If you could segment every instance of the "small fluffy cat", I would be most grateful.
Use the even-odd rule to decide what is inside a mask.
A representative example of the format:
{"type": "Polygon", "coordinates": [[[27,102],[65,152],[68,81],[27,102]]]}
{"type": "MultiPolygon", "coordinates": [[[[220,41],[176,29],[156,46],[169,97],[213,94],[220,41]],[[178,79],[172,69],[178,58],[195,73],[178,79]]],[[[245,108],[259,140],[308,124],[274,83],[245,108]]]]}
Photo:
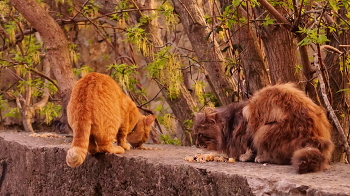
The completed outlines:
{"type": "Polygon", "coordinates": [[[214,109],[207,108],[204,113],[198,114],[196,116],[193,129],[196,140],[197,146],[210,150],[216,150],[226,153],[229,157],[233,157],[242,161],[254,161],[260,163],[287,164],[292,164],[300,174],[321,171],[327,168],[334,148],[330,134],[330,124],[326,116],[325,112],[292,83],[287,83],[266,87],[255,93],[248,102],[237,104],[233,103],[229,105],[214,109]]]}
{"type": "Polygon", "coordinates": [[[100,152],[106,152],[118,154],[130,149],[130,144],[126,143],[128,134],[132,146],[139,147],[147,140],[155,118],[154,115],[145,116],[141,114],[133,101],[126,95],[115,81],[107,75],[96,73],[89,73],[77,82],[72,91],[71,97],[67,107],[67,112],[68,122],[73,131],[73,139],[71,147],[67,152],[66,161],[70,167],[76,167],[82,164],[85,159],[87,152],[92,154],[100,152]],[[116,137],[118,146],[112,145],[116,137]]]}
{"type": "Polygon", "coordinates": [[[244,159],[247,161],[252,158],[250,154],[245,155],[246,152],[251,152],[251,147],[252,139],[250,134],[246,132],[247,122],[242,115],[242,109],[247,103],[244,102],[240,103],[232,103],[228,105],[217,108],[206,108],[203,113],[196,113],[193,128],[194,137],[196,140],[196,146],[199,148],[203,148],[207,150],[213,150],[221,152],[227,154],[231,158],[240,159],[244,159]]]}
{"type": "Polygon", "coordinates": [[[330,134],[331,126],[323,109],[317,105],[292,83],[287,83],[266,87],[255,93],[251,98],[247,106],[243,110],[243,116],[247,119],[248,123],[247,130],[252,133],[253,141],[253,145],[257,152],[255,162],[263,163],[265,162],[277,164],[292,164],[300,174],[312,172],[318,172],[327,168],[334,149],[334,144],[332,143],[330,134]]]}

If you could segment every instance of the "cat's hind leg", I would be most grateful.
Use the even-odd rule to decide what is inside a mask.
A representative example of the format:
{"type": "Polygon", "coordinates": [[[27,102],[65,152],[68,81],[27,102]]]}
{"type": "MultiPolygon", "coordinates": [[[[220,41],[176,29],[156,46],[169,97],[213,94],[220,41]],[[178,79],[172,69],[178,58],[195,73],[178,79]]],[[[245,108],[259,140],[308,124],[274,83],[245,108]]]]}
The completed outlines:
{"type": "Polygon", "coordinates": [[[91,155],[92,154],[99,152],[98,147],[96,143],[96,141],[93,136],[90,136],[89,141],[88,151],[91,155]]]}

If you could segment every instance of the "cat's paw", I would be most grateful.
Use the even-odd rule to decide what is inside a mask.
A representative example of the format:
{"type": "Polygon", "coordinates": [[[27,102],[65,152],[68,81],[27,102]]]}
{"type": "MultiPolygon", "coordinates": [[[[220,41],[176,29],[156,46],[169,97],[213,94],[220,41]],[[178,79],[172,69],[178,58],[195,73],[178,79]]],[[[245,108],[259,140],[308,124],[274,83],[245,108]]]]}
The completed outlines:
{"type": "Polygon", "coordinates": [[[245,154],[240,155],[239,160],[239,161],[243,162],[247,162],[247,161],[251,160],[252,154],[252,153],[251,149],[248,149],[245,154]]]}
{"type": "Polygon", "coordinates": [[[240,154],[239,161],[244,162],[246,162],[250,160],[251,156],[249,153],[249,155],[247,154],[242,154],[241,156],[240,154]]]}
{"type": "Polygon", "coordinates": [[[266,163],[269,161],[266,159],[267,158],[261,155],[257,155],[259,156],[256,156],[255,161],[257,163],[266,163]]]}
{"type": "Polygon", "coordinates": [[[108,152],[116,154],[121,154],[125,152],[124,148],[120,146],[112,146],[114,147],[110,150],[108,152]]]}
{"type": "Polygon", "coordinates": [[[120,144],[121,147],[126,150],[130,150],[131,149],[131,145],[127,143],[124,143],[120,144]]]}

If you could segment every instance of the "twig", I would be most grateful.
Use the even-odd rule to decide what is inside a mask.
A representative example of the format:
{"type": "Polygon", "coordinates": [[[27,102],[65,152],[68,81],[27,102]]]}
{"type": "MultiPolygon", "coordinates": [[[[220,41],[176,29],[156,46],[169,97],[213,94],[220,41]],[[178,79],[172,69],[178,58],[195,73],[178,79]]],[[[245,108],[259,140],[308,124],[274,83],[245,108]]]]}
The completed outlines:
{"type": "Polygon", "coordinates": [[[298,29],[302,15],[301,13],[304,1],[305,0],[302,0],[300,7],[300,8],[298,11],[297,1],[295,0],[293,1],[293,5],[295,14],[297,16],[297,20],[296,18],[294,25],[293,23],[294,28],[293,26],[294,29],[298,29]]]}
{"type": "Polygon", "coordinates": [[[86,0],[82,6],[81,7],[81,11],[77,12],[76,15],[70,20],[74,20],[82,11],[84,7],[89,1],[90,0],[86,0]]]}
{"type": "Polygon", "coordinates": [[[141,110],[143,106],[146,105],[158,97],[158,96],[164,88],[164,85],[155,96],[151,99],[145,103],[138,106],[141,110]]]}
{"type": "Polygon", "coordinates": [[[330,114],[332,120],[337,129],[338,133],[340,136],[341,141],[343,144],[345,152],[347,156],[347,161],[350,162],[350,148],[343,130],[337,117],[328,99],[325,88],[325,85],[319,63],[319,55],[316,53],[314,53],[314,64],[320,85],[320,88],[323,100],[330,114]]]}
{"type": "MultiPolygon", "coordinates": [[[[22,63],[10,61],[3,59],[1,59],[0,62],[3,61],[11,63],[13,65],[17,65],[21,64],[24,65],[27,70],[31,71],[40,76],[43,77],[48,80],[58,89],[59,89],[59,88],[55,81],[49,77],[42,73],[32,68],[28,67],[26,62],[20,62],[22,63]]],[[[11,71],[7,66],[1,66],[0,64],[0,69],[4,69],[3,68],[8,70],[11,71]]],[[[21,80],[25,81],[24,79],[21,80]]]]}

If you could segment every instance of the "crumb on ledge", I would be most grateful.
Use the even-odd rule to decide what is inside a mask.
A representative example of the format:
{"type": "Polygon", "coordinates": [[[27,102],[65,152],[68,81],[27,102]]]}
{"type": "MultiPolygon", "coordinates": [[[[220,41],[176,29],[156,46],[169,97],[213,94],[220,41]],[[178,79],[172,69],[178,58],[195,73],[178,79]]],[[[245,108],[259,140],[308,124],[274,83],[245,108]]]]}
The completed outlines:
{"type": "Polygon", "coordinates": [[[194,156],[187,156],[183,159],[186,161],[191,162],[198,162],[203,163],[212,161],[217,162],[225,162],[234,163],[235,161],[235,159],[233,158],[229,158],[222,156],[217,155],[212,153],[206,154],[199,153],[194,156]]]}
{"type": "Polygon", "coordinates": [[[32,137],[36,137],[49,138],[65,138],[65,136],[61,136],[53,133],[44,133],[40,134],[36,133],[33,133],[28,136],[32,137]]]}

